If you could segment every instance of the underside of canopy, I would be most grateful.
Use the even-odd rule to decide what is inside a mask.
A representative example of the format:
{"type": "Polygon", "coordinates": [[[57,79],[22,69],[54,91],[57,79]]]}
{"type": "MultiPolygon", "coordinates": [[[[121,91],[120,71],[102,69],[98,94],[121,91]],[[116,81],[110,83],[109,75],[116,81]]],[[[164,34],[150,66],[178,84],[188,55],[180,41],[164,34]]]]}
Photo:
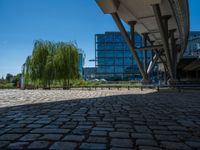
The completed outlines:
{"type": "MultiPolygon", "coordinates": [[[[189,33],[189,13],[188,0],[96,0],[96,1],[102,10],[105,14],[111,14],[116,23],[133,53],[136,60],[138,59],[134,51],[134,43],[132,46],[131,42],[132,40],[128,38],[128,35],[125,30],[121,21],[122,20],[131,26],[133,30],[146,38],[147,40],[146,46],[162,46],[161,48],[164,52],[165,60],[163,60],[167,63],[166,67],[168,67],[170,77],[175,78],[175,74],[176,66],[182,55],[186,47],[189,33]]],[[[144,79],[146,75],[144,71],[142,70],[142,66],[140,62],[136,62],[144,79]]]]}

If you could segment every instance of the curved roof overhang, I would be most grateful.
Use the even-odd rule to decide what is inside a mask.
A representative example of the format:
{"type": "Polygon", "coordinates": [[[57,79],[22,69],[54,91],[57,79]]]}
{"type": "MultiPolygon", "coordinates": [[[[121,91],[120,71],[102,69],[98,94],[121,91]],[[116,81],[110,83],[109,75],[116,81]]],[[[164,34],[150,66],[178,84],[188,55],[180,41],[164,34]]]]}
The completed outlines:
{"type": "Polygon", "coordinates": [[[170,17],[168,21],[168,27],[169,31],[171,30],[175,30],[175,31],[174,35],[176,40],[176,44],[180,46],[180,50],[184,51],[186,47],[189,31],[189,17],[188,0],[96,0],[96,1],[104,13],[108,14],[117,13],[121,19],[125,21],[127,23],[131,21],[136,21],[137,23],[135,26],[135,31],[142,35],[143,34],[148,32],[149,40],[154,41],[155,45],[159,45],[164,43],[161,39],[161,36],[159,28],[157,23],[156,20],[155,14],[153,10],[152,5],[159,4],[162,16],[170,16],[170,17]]]}

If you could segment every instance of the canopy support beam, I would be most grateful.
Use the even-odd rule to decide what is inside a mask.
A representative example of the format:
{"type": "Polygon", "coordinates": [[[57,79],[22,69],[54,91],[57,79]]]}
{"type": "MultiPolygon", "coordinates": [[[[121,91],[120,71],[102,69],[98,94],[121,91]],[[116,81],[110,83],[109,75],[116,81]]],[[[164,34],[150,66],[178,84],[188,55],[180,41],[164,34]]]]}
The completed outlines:
{"type": "Polygon", "coordinates": [[[146,83],[150,80],[148,80],[148,76],[146,72],[145,72],[141,63],[137,54],[135,47],[135,38],[134,40],[135,33],[135,29],[134,29],[136,22],[134,21],[129,23],[130,27],[130,32],[131,36],[129,36],[129,35],[125,29],[117,13],[115,12],[116,13],[111,13],[112,17],[119,29],[122,35],[130,49],[132,53],[137,65],[140,72],[143,78],[142,82],[145,83],[146,83]]]}
{"type": "MultiPolygon", "coordinates": [[[[154,4],[156,5],[152,5],[154,13],[158,27],[160,31],[161,38],[162,40],[165,53],[166,57],[167,65],[169,70],[169,74],[172,80],[176,79],[175,78],[175,74],[173,69],[171,68],[173,68],[171,59],[170,54],[169,48],[168,35],[168,25],[165,24],[165,26],[163,23],[160,9],[159,4],[154,4]],[[167,34],[166,32],[167,30],[167,34]]],[[[164,22],[168,24],[168,21],[164,22]]]]}
{"type": "Polygon", "coordinates": [[[147,44],[147,40],[148,34],[146,33],[142,36],[144,36],[144,48],[145,46],[143,53],[143,62],[144,66],[144,70],[147,74],[147,48],[146,50],[147,44]]]}

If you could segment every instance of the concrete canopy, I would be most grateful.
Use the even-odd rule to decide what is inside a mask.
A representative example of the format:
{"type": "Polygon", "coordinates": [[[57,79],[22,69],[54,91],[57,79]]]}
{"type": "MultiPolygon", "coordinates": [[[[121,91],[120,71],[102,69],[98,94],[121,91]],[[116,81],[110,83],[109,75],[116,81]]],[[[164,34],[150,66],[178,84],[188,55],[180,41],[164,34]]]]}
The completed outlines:
{"type": "Polygon", "coordinates": [[[161,37],[160,33],[156,20],[152,6],[152,5],[157,4],[159,4],[162,15],[163,16],[170,16],[169,20],[168,21],[168,29],[171,30],[176,30],[175,33],[176,44],[181,46],[180,47],[183,52],[186,46],[189,30],[189,17],[188,0],[96,0],[96,1],[104,13],[108,14],[116,12],[122,20],[123,20],[127,23],[131,21],[136,21],[137,23],[135,26],[135,31],[142,35],[142,34],[147,33],[149,34],[149,37],[151,41],[155,41],[155,45],[163,44],[162,43],[161,37]]]}
{"type": "MultiPolygon", "coordinates": [[[[186,48],[189,32],[189,13],[188,0],[95,0],[105,14],[111,14],[113,19],[115,22],[133,54],[133,56],[136,61],[138,67],[143,78],[142,82],[147,83],[149,82],[149,76],[147,70],[152,70],[153,66],[147,69],[147,64],[144,65],[144,67],[138,57],[134,44],[134,31],[144,36],[144,46],[145,44],[144,53],[144,62],[146,62],[146,51],[147,46],[151,46],[151,47],[160,45],[162,46],[159,50],[164,52],[163,54],[161,53],[157,56],[163,55],[165,59],[162,62],[168,74],[168,78],[171,83],[175,83],[177,76],[177,65],[183,55],[183,53],[186,48]],[[124,20],[130,27],[130,37],[128,34],[121,20],[124,20]]],[[[150,64],[155,64],[154,61],[159,59],[152,60],[150,64]]]]}

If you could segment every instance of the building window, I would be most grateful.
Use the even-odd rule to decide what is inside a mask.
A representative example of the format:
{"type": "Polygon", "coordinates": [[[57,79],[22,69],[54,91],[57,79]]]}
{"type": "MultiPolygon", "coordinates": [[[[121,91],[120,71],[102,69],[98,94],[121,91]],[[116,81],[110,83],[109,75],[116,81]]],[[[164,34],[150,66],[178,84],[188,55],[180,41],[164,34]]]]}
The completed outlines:
{"type": "MultiPolygon", "coordinates": [[[[96,77],[105,79],[110,80],[134,79],[134,76],[138,78],[139,71],[137,68],[135,60],[133,59],[133,55],[124,39],[119,32],[107,32],[104,34],[96,34],[97,40],[95,44],[96,44],[96,58],[97,64],[96,62],[97,73],[96,77]]],[[[135,34],[135,46],[139,48],[142,46],[143,38],[141,37],[137,34],[135,34]]],[[[139,49],[137,52],[139,58],[143,63],[143,52],[139,49]]],[[[147,53],[148,63],[149,63],[150,59],[149,61],[150,56],[151,52],[147,53]]]]}

